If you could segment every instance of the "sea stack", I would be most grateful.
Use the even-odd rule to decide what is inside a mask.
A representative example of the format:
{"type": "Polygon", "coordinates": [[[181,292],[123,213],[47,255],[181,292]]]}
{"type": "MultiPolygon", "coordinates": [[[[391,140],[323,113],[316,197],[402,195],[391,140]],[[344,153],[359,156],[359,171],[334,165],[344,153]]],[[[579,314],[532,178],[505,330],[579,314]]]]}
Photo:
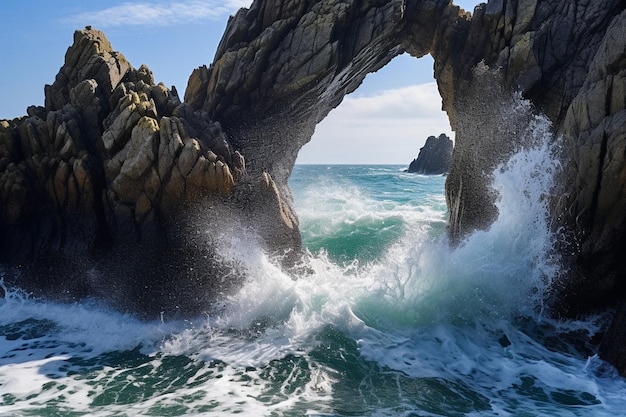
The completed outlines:
{"type": "Polygon", "coordinates": [[[45,107],[28,107],[27,116],[11,120],[0,120],[0,265],[4,267],[3,280],[35,295],[67,301],[90,297],[106,300],[119,309],[150,315],[166,312],[193,314],[204,310],[209,302],[233,283],[232,265],[222,261],[217,253],[221,240],[250,231],[265,250],[298,251],[300,239],[295,216],[281,200],[272,177],[268,173],[247,174],[244,156],[235,149],[219,123],[180,101],[175,89],[155,82],[152,72],[144,65],[136,69],[110,43],[103,32],[88,28],[74,32],[74,44],[67,50],[65,61],[52,85],[45,86],[45,107]],[[262,225],[255,230],[250,218],[262,225]]]}
{"type": "Polygon", "coordinates": [[[417,158],[412,161],[409,166],[408,172],[426,175],[439,175],[446,174],[450,169],[452,161],[453,141],[443,133],[437,137],[433,136],[428,137],[425,144],[420,150],[417,158]]]}

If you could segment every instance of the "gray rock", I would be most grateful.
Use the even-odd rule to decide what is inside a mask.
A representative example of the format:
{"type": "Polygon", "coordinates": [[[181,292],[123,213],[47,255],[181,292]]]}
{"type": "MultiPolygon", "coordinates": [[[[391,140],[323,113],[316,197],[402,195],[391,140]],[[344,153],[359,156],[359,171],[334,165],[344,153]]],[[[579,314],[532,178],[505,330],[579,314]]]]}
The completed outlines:
{"type": "Polygon", "coordinates": [[[408,172],[427,175],[439,175],[448,173],[451,167],[453,150],[453,142],[446,134],[442,134],[438,137],[432,136],[428,137],[424,146],[420,150],[417,158],[412,161],[408,168],[408,172]]]}

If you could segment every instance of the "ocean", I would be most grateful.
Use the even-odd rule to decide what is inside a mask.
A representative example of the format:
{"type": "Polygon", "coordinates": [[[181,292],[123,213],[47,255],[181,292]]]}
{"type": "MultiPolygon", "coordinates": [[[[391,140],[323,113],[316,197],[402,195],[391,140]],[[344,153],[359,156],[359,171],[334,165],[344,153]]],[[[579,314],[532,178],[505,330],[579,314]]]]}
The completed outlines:
{"type": "Polygon", "coordinates": [[[250,276],[240,289],[220,300],[195,319],[171,320],[159,316],[148,322],[111,310],[94,300],[65,305],[30,297],[17,288],[4,288],[6,295],[0,302],[0,416],[593,416],[626,416],[626,382],[592,350],[605,317],[595,316],[583,320],[557,321],[550,318],[547,304],[561,268],[546,216],[547,195],[551,192],[553,176],[560,167],[547,144],[520,151],[493,172],[493,187],[498,193],[499,218],[489,230],[474,232],[453,248],[446,238],[445,177],[408,174],[401,165],[296,165],[290,180],[307,256],[299,276],[285,273],[250,240],[232,240],[222,251],[245,265],[250,276]]]}

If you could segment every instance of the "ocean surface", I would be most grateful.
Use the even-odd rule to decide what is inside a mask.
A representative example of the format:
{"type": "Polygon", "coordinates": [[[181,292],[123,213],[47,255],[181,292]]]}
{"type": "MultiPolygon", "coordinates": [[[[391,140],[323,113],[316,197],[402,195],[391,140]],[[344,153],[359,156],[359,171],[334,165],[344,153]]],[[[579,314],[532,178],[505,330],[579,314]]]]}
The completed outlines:
{"type": "Polygon", "coordinates": [[[193,320],[170,321],[156,317],[148,322],[107,309],[94,301],[68,305],[33,299],[12,287],[0,301],[0,416],[599,416],[626,416],[626,382],[591,349],[604,317],[560,323],[549,318],[546,302],[560,270],[559,258],[552,250],[555,238],[547,228],[545,203],[558,167],[546,145],[522,151],[493,172],[493,185],[498,194],[499,218],[490,229],[469,235],[458,247],[451,248],[446,238],[445,177],[405,174],[404,166],[296,165],[290,181],[308,256],[302,275],[288,276],[251,241],[231,241],[224,253],[244,262],[251,274],[241,289],[193,320]]]}

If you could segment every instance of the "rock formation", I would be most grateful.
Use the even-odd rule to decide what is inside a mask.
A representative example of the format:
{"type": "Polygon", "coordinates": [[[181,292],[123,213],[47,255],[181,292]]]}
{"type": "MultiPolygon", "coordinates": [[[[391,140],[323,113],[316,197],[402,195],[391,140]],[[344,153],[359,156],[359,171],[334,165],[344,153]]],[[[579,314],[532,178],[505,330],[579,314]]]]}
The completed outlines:
{"type": "Polygon", "coordinates": [[[482,172],[490,172],[501,159],[515,147],[516,128],[508,129],[496,122],[487,130],[475,124],[481,115],[487,120],[500,118],[497,101],[508,100],[500,91],[518,90],[552,121],[555,131],[560,133],[569,106],[587,77],[587,70],[612,20],[621,13],[624,6],[621,1],[579,2],[525,0],[507,1],[500,0],[477,6],[471,19],[459,19],[459,29],[466,36],[450,35],[440,42],[451,46],[434,49],[435,73],[453,129],[456,133],[456,156],[448,179],[447,195],[451,212],[451,232],[459,238],[472,229],[487,227],[496,214],[495,207],[485,210],[484,198],[486,183],[482,182],[482,172]],[[490,76],[491,80],[478,79],[473,69],[480,61],[499,72],[490,76]],[[503,138],[495,145],[482,139],[476,130],[480,128],[485,136],[503,138]],[[475,104],[480,96],[485,97],[482,107],[475,104]]]}
{"type": "MultiPolygon", "coordinates": [[[[299,148],[309,140],[313,126],[362,81],[365,73],[374,71],[402,50],[418,58],[430,52],[435,60],[435,77],[456,138],[453,162],[446,184],[451,240],[459,243],[468,232],[489,227],[497,215],[489,173],[511,153],[537,139],[527,128],[539,113],[546,114],[563,146],[564,176],[560,181],[571,187],[553,203],[555,228],[574,244],[562,249],[571,255],[572,274],[563,278],[563,288],[557,291],[558,311],[568,315],[582,314],[626,300],[626,271],[623,258],[616,255],[624,249],[623,175],[619,149],[620,133],[626,131],[622,116],[625,104],[623,82],[626,65],[622,40],[626,38],[622,22],[626,5],[620,0],[570,2],[566,0],[492,0],[475,8],[472,16],[445,0],[407,2],[385,1],[363,3],[326,1],[287,3],[257,0],[249,10],[241,10],[229,23],[212,67],[196,70],[199,88],[187,91],[186,101],[217,119],[249,161],[262,159],[262,168],[273,174],[282,193],[288,194],[286,181],[299,148]],[[521,104],[514,91],[532,102],[531,108],[511,113],[510,109],[521,104]],[[278,159],[253,156],[264,146],[272,147],[265,155],[281,148],[278,159]],[[236,123],[241,116],[246,124],[236,123]]],[[[608,340],[607,346],[626,345],[626,340],[608,340]]]]}
{"type": "MultiPolygon", "coordinates": [[[[245,161],[241,153],[233,149],[220,125],[181,103],[175,90],[155,83],[151,71],[144,66],[134,69],[120,53],[114,51],[102,32],[88,29],[75,32],[74,43],[67,51],[64,64],[52,85],[46,86],[46,107],[30,107],[26,117],[0,123],[0,262],[10,267],[7,282],[17,281],[24,289],[55,296],[74,297],[96,294],[128,309],[151,312],[176,309],[179,304],[192,312],[206,307],[206,301],[222,288],[222,277],[230,267],[218,265],[214,239],[225,232],[224,223],[247,223],[252,216],[272,222],[274,228],[264,236],[274,249],[298,249],[299,235],[295,215],[281,201],[270,175],[246,176],[245,161]],[[201,225],[209,236],[193,239],[187,235],[190,224],[201,225]],[[200,202],[208,212],[190,217],[184,212],[200,202]],[[201,272],[192,277],[187,274],[194,268],[201,272]]],[[[229,233],[243,233],[234,227],[229,233]]]]}
{"type": "MultiPolygon", "coordinates": [[[[97,30],[80,30],[53,85],[46,87],[46,107],[30,107],[26,118],[0,121],[0,259],[22,285],[71,297],[92,294],[140,302],[134,309],[158,311],[183,305],[198,310],[227,280],[229,265],[224,265],[218,254],[220,242],[250,226],[268,251],[299,253],[300,238],[287,183],[299,149],[309,141],[316,125],[370,74],[404,51],[417,58],[430,53],[435,60],[435,77],[456,137],[453,161],[446,185],[451,239],[458,244],[469,231],[488,227],[497,214],[489,184],[489,171],[526,141],[519,133],[539,111],[547,116],[562,145],[564,192],[559,192],[553,204],[555,226],[572,245],[561,249],[571,255],[572,277],[565,277],[557,303],[560,313],[574,315],[626,303],[626,262],[623,256],[626,214],[624,148],[626,126],[625,73],[626,6],[622,0],[492,0],[475,8],[472,16],[445,0],[301,0],[257,0],[230,19],[212,65],[194,69],[181,104],[175,90],[156,83],[147,67],[133,68],[97,30]],[[502,115],[519,101],[511,92],[516,91],[532,102],[531,111],[502,115]],[[128,267],[115,260],[123,254],[133,254],[128,267]],[[219,227],[233,225],[226,232],[219,227]]],[[[623,363],[625,306],[608,333],[602,352],[615,363],[623,363]]]]}
{"type": "Polygon", "coordinates": [[[440,175],[449,172],[452,161],[453,143],[451,139],[446,135],[442,133],[439,137],[432,136],[428,137],[424,146],[420,150],[417,158],[412,161],[409,166],[408,172],[429,175],[440,175]]]}

